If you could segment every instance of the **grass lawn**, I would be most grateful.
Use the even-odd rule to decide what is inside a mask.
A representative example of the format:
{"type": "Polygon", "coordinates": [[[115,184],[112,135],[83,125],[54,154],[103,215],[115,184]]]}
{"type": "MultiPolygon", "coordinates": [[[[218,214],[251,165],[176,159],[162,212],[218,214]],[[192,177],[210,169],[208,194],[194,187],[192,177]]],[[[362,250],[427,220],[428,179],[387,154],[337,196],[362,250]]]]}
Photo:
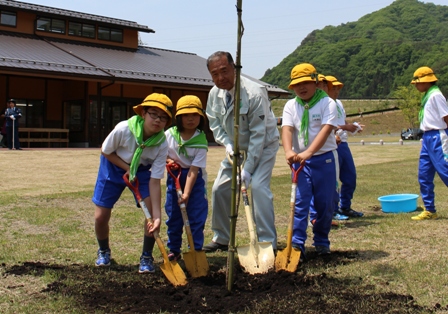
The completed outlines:
{"type": "MultiPolygon", "coordinates": [[[[136,207],[131,193],[126,191],[113,211],[111,222],[111,244],[114,255],[115,270],[103,272],[93,267],[97,247],[93,226],[93,205],[90,200],[95,182],[99,158],[99,149],[25,149],[21,151],[10,151],[2,149],[0,153],[0,164],[2,170],[0,205],[0,313],[86,313],[137,312],[125,308],[102,306],[96,298],[103,289],[123,289],[136,271],[141,248],[143,213],[136,207]],[[107,277],[109,285],[104,288],[100,276],[107,277]],[[56,293],[48,291],[60,284],[56,293]],[[82,290],[72,291],[82,282],[82,290]],[[35,266],[19,272],[30,263],[35,266]],[[81,271],[75,276],[72,272],[75,268],[81,271]],[[37,267],[41,263],[52,266],[37,267]]],[[[448,251],[445,246],[448,211],[448,195],[446,187],[436,175],[436,205],[440,216],[439,220],[415,222],[409,218],[417,213],[386,214],[382,212],[377,198],[383,195],[401,193],[419,193],[417,178],[418,157],[420,146],[418,142],[399,144],[391,143],[382,145],[352,143],[351,148],[357,168],[358,182],[352,208],[364,212],[364,217],[350,220],[330,232],[332,254],[329,263],[314,259],[298,267],[297,275],[306,278],[321,278],[306,288],[320,294],[319,289],[330,281],[339,283],[338,289],[351,289],[358,306],[349,311],[333,311],[333,313],[374,313],[365,309],[385,301],[384,295],[393,294],[412,299],[423,309],[409,310],[383,311],[389,313],[423,313],[447,310],[448,297],[448,251]]],[[[288,219],[291,181],[281,146],[272,179],[279,247],[284,246],[288,219]]],[[[208,157],[208,193],[224,153],[223,147],[210,147],[208,157]]],[[[296,300],[295,308],[281,308],[281,302],[277,299],[278,306],[275,312],[291,313],[299,308],[307,309],[307,313],[318,313],[322,311],[293,294],[302,290],[298,288],[290,295],[284,295],[282,300],[296,300]]],[[[240,206],[237,228],[237,244],[248,244],[248,237],[244,209],[240,206]]],[[[217,273],[225,271],[226,253],[218,253],[208,259],[217,273]]],[[[158,271],[153,277],[146,277],[149,294],[161,285],[166,286],[162,273],[158,271]]],[[[253,298],[246,309],[242,308],[241,313],[262,313],[263,301],[253,298]]],[[[177,312],[173,309],[163,311],[153,303],[147,313],[177,312]]],[[[205,231],[206,243],[212,238],[209,219],[205,231]]],[[[165,298],[179,300],[181,292],[175,290],[165,298]]],[[[198,283],[210,292],[221,287],[208,286],[206,281],[198,283]]],[[[313,253],[311,229],[306,248],[313,253]]],[[[154,251],[157,265],[163,261],[156,247],[154,251]]],[[[166,241],[166,228],[163,223],[161,233],[162,239],[166,241]]],[[[216,307],[211,312],[226,312],[226,307],[216,307]]],[[[262,288],[254,280],[253,293],[262,288]]],[[[271,292],[262,290],[265,298],[269,298],[271,292]]],[[[201,312],[191,304],[191,311],[201,312]]],[[[132,286],[126,286],[132,295],[132,286]]],[[[323,303],[325,298],[322,294],[319,298],[323,303]]]]}

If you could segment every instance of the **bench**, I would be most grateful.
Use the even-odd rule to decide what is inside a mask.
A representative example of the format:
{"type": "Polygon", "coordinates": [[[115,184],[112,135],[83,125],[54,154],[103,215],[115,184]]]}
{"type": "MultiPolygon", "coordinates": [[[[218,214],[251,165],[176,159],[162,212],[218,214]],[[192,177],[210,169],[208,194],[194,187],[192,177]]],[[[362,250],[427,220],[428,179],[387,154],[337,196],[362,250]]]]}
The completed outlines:
{"type": "Polygon", "coordinates": [[[19,141],[22,143],[27,143],[29,149],[31,143],[48,143],[48,147],[51,147],[51,143],[66,143],[66,147],[68,147],[69,139],[69,129],[47,128],[19,128],[19,141]]]}

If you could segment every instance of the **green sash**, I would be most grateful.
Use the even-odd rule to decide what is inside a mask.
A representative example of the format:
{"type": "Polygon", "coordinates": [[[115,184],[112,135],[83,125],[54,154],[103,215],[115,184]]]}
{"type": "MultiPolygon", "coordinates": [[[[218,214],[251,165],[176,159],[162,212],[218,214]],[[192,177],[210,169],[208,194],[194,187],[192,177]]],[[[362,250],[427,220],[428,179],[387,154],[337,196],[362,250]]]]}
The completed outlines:
{"type": "Polygon", "coordinates": [[[175,127],[169,128],[170,132],[178,144],[178,154],[181,155],[181,154],[185,156],[185,157],[189,157],[187,152],[186,147],[194,148],[205,149],[208,151],[208,142],[206,138],[205,134],[202,130],[197,136],[194,136],[188,140],[183,142],[179,131],[178,130],[177,126],[173,126],[175,127]]]}
{"type": "Polygon", "coordinates": [[[419,112],[419,122],[421,122],[423,121],[424,113],[424,109],[427,102],[430,96],[435,92],[440,91],[439,87],[436,85],[434,85],[430,87],[427,92],[423,95],[421,103],[421,108],[419,112]]]}
{"type": "Polygon", "coordinates": [[[316,103],[317,103],[323,98],[328,96],[323,90],[317,89],[315,93],[311,99],[308,103],[305,103],[304,100],[303,100],[298,97],[295,98],[298,104],[299,104],[305,108],[302,118],[300,130],[300,135],[305,138],[304,139],[304,143],[306,147],[308,144],[308,137],[309,115],[309,109],[313,108],[316,103]]]}
{"type": "Polygon", "coordinates": [[[130,167],[130,171],[129,180],[132,181],[134,180],[138,167],[140,163],[140,158],[145,147],[151,147],[160,146],[166,139],[165,135],[163,130],[155,134],[143,142],[143,130],[144,120],[140,115],[136,115],[128,119],[128,126],[135,138],[138,146],[133,156],[130,167]]]}

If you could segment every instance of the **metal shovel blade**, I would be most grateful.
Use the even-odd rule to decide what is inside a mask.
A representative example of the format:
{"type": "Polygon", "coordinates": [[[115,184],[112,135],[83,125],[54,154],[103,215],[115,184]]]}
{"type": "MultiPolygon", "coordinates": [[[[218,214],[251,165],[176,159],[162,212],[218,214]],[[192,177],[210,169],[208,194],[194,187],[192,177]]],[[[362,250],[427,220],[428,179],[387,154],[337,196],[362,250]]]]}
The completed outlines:
{"type": "Polygon", "coordinates": [[[259,242],[254,245],[246,245],[237,247],[238,257],[240,264],[245,270],[247,272],[251,274],[257,274],[266,273],[274,267],[274,263],[275,259],[273,248],[271,242],[259,242]]]}
{"type": "Polygon", "coordinates": [[[201,251],[190,250],[189,252],[183,253],[183,257],[185,264],[187,270],[191,277],[195,278],[207,276],[209,271],[209,267],[205,252],[201,251]]]}
{"type": "Polygon", "coordinates": [[[288,247],[281,251],[278,251],[275,260],[275,267],[276,271],[283,270],[290,272],[295,272],[299,263],[301,254],[301,251],[299,250],[294,249],[290,247],[288,249],[288,247]]]}
{"type": "Polygon", "coordinates": [[[164,259],[164,263],[160,266],[160,268],[169,282],[170,282],[175,286],[183,286],[187,284],[187,280],[184,272],[180,266],[177,262],[169,261],[165,261],[164,259]]]}
{"type": "Polygon", "coordinates": [[[182,286],[187,284],[186,276],[184,272],[180,266],[176,261],[169,261],[169,259],[163,243],[158,234],[158,232],[155,236],[157,244],[163,256],[164,262],[160,267],[166,278],[175,286],[182,286]]]}

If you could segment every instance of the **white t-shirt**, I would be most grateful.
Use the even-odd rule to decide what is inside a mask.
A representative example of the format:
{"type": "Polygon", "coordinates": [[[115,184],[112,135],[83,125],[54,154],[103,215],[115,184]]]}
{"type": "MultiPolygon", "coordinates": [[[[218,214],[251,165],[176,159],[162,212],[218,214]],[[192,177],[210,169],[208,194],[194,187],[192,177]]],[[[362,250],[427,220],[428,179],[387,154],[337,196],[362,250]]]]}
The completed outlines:
{"type": "MultiPolygon", "coordinates": [[[[335,100],[337,111],[337,124],[338,126],[343,125],[345,125],[346,117],[346,113],[342,103],[339,99],[337,99],[335,100]]],[[[348,136],[347,132],[346,130],[338,129],[336,133],[340,138],[342,142],[347,142],[348,136]]]]}
{"type": "MultiPolygon", "coordinates": [[[[188,155],[188,157],[178,153],[178,144],[176,140],[171,133],[170,130],[166,130],[165,133],[168,145],[168,158],[173,159],[177,163],[183,168],[189,168],[192,166],[194,166],[202,169],[202,176],[205,182],[207,182],[206,164],[207,154],[207,149],[197,148],[185,147],[188,155]]],[[[193,136],[194,137],[201,133],[197,130],[193,136]]],[[[183,138],[181,142],[185,142],[183,138]]]]}
{"type": "MultiPolygon", "coordinates": [[[[305,108],[296,102],[295,98],[288,101],[285,105],[282,118],[282,126],[289,126],[294,127],[293,140],[293,145],[292,149],[297,153],[303,152],[313,141],[321,129],[323,125],[327,124],[336,127],[337,125],[337,111],[335,102],[329,97],[323,98],[309,110],[308,140],[308,144],[305,148],[303,136],[300,133],[300,129],[303,113],[305,108]]],[[[334,132],[331,132],[322,148],[313,155],[318,155],[337,149],[337,146],[334,132]]]]}
{"type": "MultiPolygon", "coordinates": [[[[103,143],[101,149],[103,153],[110,154],[114,152],[124,161],[129,164],[131,163],[134,153],[138,146],[135,137],[129,129],[127,120],[125,121],[119,122],[106,138],[103,143]]],[[[165,140],[161,145],[153,147],[148,147],[144,148],[140,159],[140,165],[145,166],[151,164],[151,177],[157,179],[161,179],[164,177],[164,173],[168,151],[168,145],[165,140]]]]}
{"type": "Polygon", "coordinates": [[[436,91],[429,98],[425,105],[424,112],[424,117],[420,124],[420,129],[424,131],[435,130],[440,130],[447,129],[447,125],[443,119],[444,117],[448,116],[448,107],[446,99],[440,91],[436,91]]]}

